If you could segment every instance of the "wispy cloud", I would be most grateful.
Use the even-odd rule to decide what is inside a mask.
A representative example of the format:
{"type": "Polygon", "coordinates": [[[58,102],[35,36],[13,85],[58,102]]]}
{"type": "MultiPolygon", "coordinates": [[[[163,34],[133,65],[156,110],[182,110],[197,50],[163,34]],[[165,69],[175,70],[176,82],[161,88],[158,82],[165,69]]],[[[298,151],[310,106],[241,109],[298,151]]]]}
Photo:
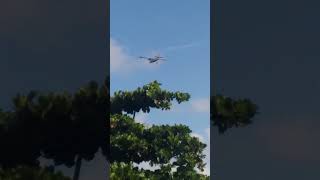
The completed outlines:
{"type": "Polygon", "coordinates": [[[135,121],[143,124],[146,124],[148,120],[148,114],[142,112],[138,112],[140,113],[137,113],[135,117],[135,121]]]}
{"type": "Polygon", "coordinates": [[[197,133],[191,133],[191,136],[194,137],[198,138],[201,142],[205,143],[205,138],[201,135],[197,133]]]}
{"type": "Polygon", "coordinates": [[[206,136],[208,137],[208,141],[210,142],[210,128],[206,128],[205,131],[206,136]]]}
{"type": "Polygon", "coordinates": [[[110,69],[111,73],[116,72],[122,70],[127,70],[129,67],[130,69],[130,58],[127,54],[124,49],[118,42],[111,38],[110,39],[110,69]]]}
{"type": "Polygon", "coordinates": [[[206,128],[205,131],[206,137],[206,141],[207,147],[205,148],[204,152],[205,156],[206,154],[205,161],[207,164],[204,171],[205,174],[210,175],[210,128],[206,128]]]}
{"type": "Polygon", "coordinates": [[[209,113],[210,111],[210,98],[200,98],[198,99],[192,100],[191,103],[192,109],[196,112],[200,112],[209,113]]]}
{"type": "Polygon", "coordinates": [[[142,161],[144,162],[138,163],[140,164],[134,163],[134,166],[140,168],[138,169],[143,169],[147,170],[154,171],[158,169],[160,169],[160,165],[156,165],[152,166],[151,167],[150,162],[142,161]]]}
{"type": "Polygon", "coordinates": [[[120,44],[116,39],[110,38],[110,69],[111,73],[116,74],[126,74],[145,69],[153,69],[158,67],[162,63],[157,64],[153,63],[151,64],[146,61],[143,60],[129,54],[126,49],[124,45],[120,44]]]}
{"type": "Polygon", "coordinates": [[[208,175],[210,175],[210,128],[206,128],[205,130],[206,138],[205,137],[207,146],[205,149],[204,152],[205,156],[206,154],[205,161],[207,164],[205,168],[205,169],[204,173],[208,175]]]}
{"type": "Polygon", "coordinates": [[[164,51],[171,51],[183,49],[194,47],[199,45],[199,43],[186,43],[184,44],[177,45],[171,46],[170,46],[164,49],[164,51]]]}
{"type": "Polygon", "coordinates": [[[194,133],[196,132],[191,133],[191,136],[196,137],[203,143],[204,143],[208,146],[204,149],[204,152],[203,152],[206,157],[205,157],[204,161],[206,164],[203,174],[210,175],[210,128],[205,128],[203,132],[199,133],[194,133]]]}

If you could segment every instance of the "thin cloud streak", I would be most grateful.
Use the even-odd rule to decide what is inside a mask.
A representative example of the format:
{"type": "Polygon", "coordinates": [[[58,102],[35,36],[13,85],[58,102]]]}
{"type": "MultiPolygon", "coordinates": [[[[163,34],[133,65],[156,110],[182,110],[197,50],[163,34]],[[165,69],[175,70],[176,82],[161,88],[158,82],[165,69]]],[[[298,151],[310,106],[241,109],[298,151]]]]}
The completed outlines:
{"type": "Polygon", "coordinates": [[[171,51],[183,49],[194,47],[199,46],[200,43],[185,43],[187,44],[183,44],[174,46],[170,46],[164,49],[164,51],[171,51]]]}
{"type": "Polygon", "coordinates": [[[209,113],[210,111],[210,98],[198,98],[200,99],[196,99],[192,101],[191,100],[191,104],[193,111],[198,112],[205,113],[209,113]]]}
{"type": "Polygon", "coordinates": [[[204,132],[205,136],[202,135],[198,133],[193,132],[192,134],[191,132],[191,136],[196,137],[203,143],[205,143],[207,146],[204,150],[203,152],[206,157],[205,157],[204,161],[206,164],[205,169],[204,167],[204,172],[202,172],[203,174],[210,175],[210,130],[211,129],[208,128],[204,129],[204,132]]]}

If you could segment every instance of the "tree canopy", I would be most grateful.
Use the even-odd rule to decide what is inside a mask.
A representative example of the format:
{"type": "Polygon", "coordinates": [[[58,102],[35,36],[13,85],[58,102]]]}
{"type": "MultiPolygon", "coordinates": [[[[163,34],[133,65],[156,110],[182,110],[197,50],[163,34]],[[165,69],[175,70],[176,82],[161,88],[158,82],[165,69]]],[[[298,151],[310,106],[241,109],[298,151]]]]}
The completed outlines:
{"type": "MultiPolygon", "coordinates": [[[[191,97],[188,93],[163,90],[160,83],[155,81],[131,91],[117,91],[110,98],[108,86],[110,82],[106,81],[101,87],[95,82],[91,82],[72,94],[67,92],[60,93],[56,92],[44,94],[32,91],[25,95],[19,94],[13,98],[13,108],[9,111],[0,110],[0,140],[2,144],[0,151],[0,167],[2,176],[18,171],[27,172],[22,169],[29,167],[28,171],[32,171],[39,166],[39,156],[54,160],[55,165],[63,164],[69,167],[76,165],[81,159],[92,160],[98,150],[102,149],[105,156],[111,163],[111,179],[125,179],[129,177],[137,177],[137,179],[209,179],[197,171],[203,171],[205,164],[203,160],[204,156],[203,151],[206,145],[190,135],[191,131],[189,127],[180,124],[170,125],[156,125],[148,126],[135,121],[135,114],[139,112],[149,113],[151,109],[170,110],[173,101],[180,103],[188,101],[191,97]],[[139,169],[133,165],[142,162],[148,162],[159,167],[157,170],[139,169]],[[26,166],[21,169],[21,165],[26,166]]],[[[219,132],[223,133],[230,128],[244,126],[250,124],[258,109],[256,105],[248,99],[234,99],[220,95],[211,98],[211,122],[218,127],[219,132]]],[[[77,170],[80,171],[81,162],[77,170]]]]}
{"type": "Polygon", "coordinates": [[[9,112],[1,112],[1,118],[0,122],[4,122],[1,127],[1,137],[5,145],[1,150],[1,167],[14,167],[17,165],[36,165],[40,162],[36,161],[42,155],[46,158],[53,159],[56,165],[64,164],[70,167],[74,165],[76,156],[80,156],[88,161],[92,159],[100,147],[106,149],[108,135],[106,123],[106,116],[109,99],[108,99],[105,87],[99,88],[97,83],[92,82],[72,95],[68,93],[56,93],[42,94],[32,91],[27,95],[22,95],[18,94],[13,100],[14,104],[13,110],[9,112]]]}
{"type": "Polygon", "coordinates": [[[141,87],[143,88],[139,87],[133,91],[118,91],[113,94],[115,95],[111,97],[111,114],[121,114],[123,111],[129,114],[133,114],[141,111],[146,113],[150,112],[150,108],[155,108],[163,110],[170,110],[172,103],[171,103],[174,99],[180,104],[181,102],[188,101],[190,97],[189,93],[177,92],[172,92],[165,90],[161,89],[161,84],[157,80],[141,87]]]}
{"type": "Polygon", "coordinates": [[[19,166],[19,167],[3,170],[5,169],[0,169],[0,179],[3,180],[71,180],[71,178],[67,177],[66,177],[60,172],[54,172],[53,168],[45,168],[33,167],[29,167],[19,166]]]}
{"type": "Polygon", "coordinates": [[[211,99],[211,111],[210,118],[213,125],[218,127],[218,130],[221,134],[225,132],[229,129],[235,127],[242,127],[252,123],[252,121],[254,117],[258,112],[258,108],[256,104],[254,104],[251,100],[247,99],[235,99],[221,95],[216,95],[218,96],[213,96],[211,99]]]}
{"type": "MultiPolygon", "coordinates": [[[[173,179],[201,177],[206,177],[198,173],[195,169],[203,170],[204,165],[202,152],[206,145],[190,135],[191,131],[186,125],[154,125],[150,128],[134,121],[134,114],[140,111],[148,113],[153,108],[164,110],[170,110],[173,99],[179,103],[189,100],[190,96],[188,93],[166,91],[160,88],[161,84],[155,81],[133,91],[117,91],[110,99],[107,80],[100,88],[97,83],[92,82],[72,94],[66,92],[62,93],[53,92],[45,94],[33,91],[25,95],[18,94],[13,100],[14,107],[9,111],[0,111],[0,139],[4,146],[0,150],[0,167],[8,172],[22,165],[32,167],[39,166],[38,158],[42,157],[54,160],[55,165],[63,164],[69,167],[76,165],[83,159],[91,160],[100,147],[104,154],[111,163],[111,170],[113,175],[122,167],[131,168],[134,173],[143,174],[150,179],[159,179],[159,177],[173,179]],[[153,171],[142,169],[137,170],[131,164],[146,161],[153,165],[159,165],[161,169],[153,171]],[[116,166],[124,162],[126,166],[116,166]],[[109,132],[110,134],[111,147],[109,141],[109,132]],[[111,111],[107,110],[110,104],[111,111]],[[128,116],[133,113],[133,117],[128,116]],[[175,167],[176,171],[172,172],[175,167]]],[[[80,171],[81,162],[77,170],[80,171]]]]}
{"type": "Polygon", "coordinates": [[[96,82],[91,82],[73,94],[67,93],[53,93],[43,94],[33,91],[25,95],[19,94],[13,98],[13,110],[5,112],[0,110],[0,139],[3,145],[0,151],[0,167],[5,169],[10,168],[14,168],[20,165],[33,166],[39,166],[38,157],[43,157],[54,160],[55,165],[59,165],[63,164],[69,167],[74,166],[78,159],[92,160],[95,154],[100,148],[104,150],[104,154],[108,156],[107,149],[109,141],[109,125],[108,117],[109,93],[106,84],[99,87],[96,82]]]}
{"type": "Polygon", "coordinates": [[[207,177],[197,172],[196,168],[202,172],[205,165],[203,161],[204,156],[203,151],[206,146],[204,143],[200,142],[198,138],[190,136],[191,130],[186,125],[154,125],[147,127],[143,124],[139,123],[134,120],[134,114],[140,111],[149,113],[152,108],[164,110],[170,110],[173,99],[180,103],[189,100],[190,96],[188,93],[178,92],[171,92],[161,89],[161,84],[155,81],[133,91],[121,91],[115,92],[111,99],[111,155],[111,175],[112,179],[127,178],[131,176],[150,179],[206,179],[207,177]],[[142,162],[148,162],[152,165],[158,165],[160,169],[153,171],[133,167],[133,163],[138,164],[142,162]],[[126,176],[123,172],[127,172],[131,175],[126,176]],[[129,116],[131,113],[133,117],[129,116]]]}

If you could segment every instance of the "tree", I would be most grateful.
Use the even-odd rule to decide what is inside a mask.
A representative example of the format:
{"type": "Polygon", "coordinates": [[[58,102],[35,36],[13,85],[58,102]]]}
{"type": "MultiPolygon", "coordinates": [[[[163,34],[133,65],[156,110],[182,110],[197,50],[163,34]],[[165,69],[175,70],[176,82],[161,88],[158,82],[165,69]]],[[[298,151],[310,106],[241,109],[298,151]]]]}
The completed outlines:
{"type": "Polygon", "coordinates": [[[14,111],[3,112],[2,110],[0,117],[1,126],[0,131],[1,136],[0,137],[2,145],[0,149],[0,168],[4,168],[4,169],[16,167],[18,165],[38,166],[39,162],[37,160],[40,155],[41,133],[40,135],[41,128],[38,123],[38,118],[34,117],[29,108],[24,108],[29,97],[19,98],[14,98],[15,107],[14,111]]]}
{"type": "Polygon", "coordinates": [[[205,180],[209,180],[208,176],[203,175],[193,172],[193,174],[185,175],[179,177],[170,175],[170,169],[164,169],[152,171],[148,170],[140,169],[138,167],[134,167],[132,163],[113,163],[111,167],[111,173],[110,178],[113,180],[127,180],[131,179],[142,180],[148,179],[149,180],[155,180],[170,179],[168,180],[177,179],[177,180],[184,179],[188,179],[205,180]]]}
{"type": "Polygon", "coordinates": [[[0,179],[3,180],[72,180],[68,177],[66,177],[60,172],[54,172],[54,169],[52,168],[46,168],[32,167],[20,166],[12,169],[8,169],[4,170],[5,169],[0,169],[0,179]]]}
{"type": "Polygon", "coordinates": [[[164,110],[169,110],[171,107],[171,101],[176,100],[179,104],[190,99],[189,93],[175,92],[169,92],[160,88],[161,84],[155,81],[133,91],[121,91],[115,92],[111,99],[111,164],[111,175],[112,179],[127,179],[129,176],[122,172],[130,172],[130,176],[135,176],[139,179],[147,178],[152,179],[205,179],[209,178],[199,173],[194,169],[197,168],[202,172],[205,165],[203,161],[204,155],[202,153],[206,145],[190,135],[191,131],[187,126],[181,125],[154,125],[147,127],[141,123],[137,123],[134,119],[136,113],[140,111],[147,113],[153,108],[164,110]],[[159,165],[160,169],[153,171],[133,168],[132,163],[150,162],[150,165],[159,165]],[[177,170],[172,172],[173,167],[177,170]],[[129,116],[131,113],[132,117],[129,116]]]}
{"type": "Polygon", "coordinates": [[[44,157],[51,159],[54,159],[56,165],[64,164],[70,167],[75,165],[74,179],[78,179],[79,177],[82,158],[88,161],[92,160],[99,149],[107,149],[108,144],[109,129],[107,125],[107,121],[106,116],[108,113],[109,96],[107,87],[105,85],[99,88],[97,83],[93,82],[82,88],[72,96],[66,94],[53,96],[52,99],[46,97],[43,99],[48,99],[47,103],[42,105],[43,109],[38,113],[41,113],[46,122],[46,133],[44,136],[47,138],[45,146],[43,147],[44,157]],[[56,133],[59,128],[59,134],[56,133]],[[50,107],[49,110],[46,108],[50,107]]]}
{"type": "Polygon", "coordinates": [[[6,170],[14,169],[21,165],[33,167],[39,166],[38,158],[43,157],[54,160],[55,165],[63,164],[70,167],[75,165],[75,173],[73,179],[79,179],[81,163],[82,159],[91,160],[100,147],[103,153],[112,164],[111,169],[114,176],[122,168],[131,168],[133,173],[144,174],[150,179],[206,179],[209,178],[198,173],[195,169],[203,170],[204,164],[203,160],[204,156],[202,152],[206,145],[190,135],[191,131],[186,125],[161,125],[149,127],[135,122],[134,117],[136,113],[140,111],[148,113],[153,108],[167,110],[171,109],[171,103],[174,99],[179,103],[189,100],[190,94],[179,92],[169,92],[160,88],[161,84],[155,81],[131,92],[125,91],[119,91],[110,99],[107,80],[101,88],[94,82],[90,83],[73,94],[67,93],[53,93],[43,94],[33,91],[25,95],[17,95],[14,99],[14,109],[6,112],[0,111],[0,138],[5,146],[0,149],[0,166],[6,170]],[[137,170],[131,164],[146,161],[160,166],[159,170],[152,171],[141,169],[137,170]],[[111,147],[109,141],[109,131],[111,135],[111,147]],[[107,111],[110,102],[111,112],[107,111]],[[116,165],[123,162],[125,166],[116,165]],[[171,172],[175,167],[176,171],[171,172]]]}
{"type": "Polygon", "coordinates": [[[213,96],[211,99],[211,115],[210,113],[211,118],[210,118],[213,125],[218,127],[219,134],[223,134],[227,130],[234,127],[242,127],[251,124],[254,117],[258,112],[258,108],[256,104],[252,103],[253,102],[248,99],[232,99],[232,98],[220,95],[216,95],[218,96],[213,96]]]}
{"type": "MultiPolygon", "coordinates": [[[[221,95],[216,95],[218,96],[212,96],[210,100],[211,108],[210,115],[210,119],[211,123],[213,126],[217,126],[219,134],[223,134],[228,130],[234,127],[243,127],[248,125],[252,123],[254,117],[258,112],[258,106],[248,99],[232,99],[232,98],[221,95]]],[[[211,158],[213,158],[213,147],[211,147],[211,158]]],[[[212,142],[212,137],[211,140],[212,142]]]]}
{"type": "Polygon", "coordinates": [[[91,81],[87,86],[83,87],[72,95],[68,93],[54,93],[42,94],[32,91],[26,95],[18,95],[13,99],[14,103],[14,107],[12,111],[4,112],[0,111],[0,138],[4,145],[0,150],[0,166],[5,169],[14,168],[20,165],[35,166],[39,166],[38,158],[42,156],[46,158],[54,160],[55,165],[59,165],[63,164],[69,167],[76,165],[74,179],[78,179],[80,171],[81,163],[82,159],[88,160],[92,160],[97,151],[101,148],[106,152],[109,132],[108,121],[105,116],[108,114],[109,94],[105,83],[100,89],[97,83],[91,81]]]}

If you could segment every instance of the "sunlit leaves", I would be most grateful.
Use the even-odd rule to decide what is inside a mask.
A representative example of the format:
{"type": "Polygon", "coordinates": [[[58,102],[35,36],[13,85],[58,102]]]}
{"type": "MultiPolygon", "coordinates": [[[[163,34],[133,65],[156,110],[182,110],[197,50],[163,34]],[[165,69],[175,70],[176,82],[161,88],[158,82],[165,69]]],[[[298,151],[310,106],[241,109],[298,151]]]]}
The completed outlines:
{"type": "Polygon", "coordinates": [[[115,92],[113,97],[111,97],[111,113],[114,114],[125,112],[129,114],[133,114],[140,111],[147,113],[150,112],[150,108],[155,108],[165,110],[169,110],[172,104],[171,101],[175,100],[179,103],[189,100],[190,96],[188,93],[176,92],[171,92],[164,90],[160,89],[161,84],[155,81],[133,91],[119,91],[115,92]]]}
{"type": "MultiPolygon", "coordinates": [[[[190,136],[191,131],[187,126],[181,125],[176,125],[172,126],[166,125],[154,125],[148,128],[141,124],[136,122],[128,116],[124,115],[113,115],[110,120],[118,125],[111,129],[111,154],[113,155],[111,161],[129,162],[131,161],[137,163],[145,161],[149,161],[154,164],[167,164],[172,158],[181,159],[190,156],[198,161],[193,166],[198,165],[201,169],[204,165],[201,158],[203,157],[202,151],[207,146],[196,139],[190,136]]],[[[182,163],[175,163],[176,165],[183,166],[190,162],[186,162],[178,161],[182,163]]]]}
{"type": "Polygon", "coordinates": [[[195,179],[208,178],[196,172],[195,167],[203,171],[205,165],[203,161],[204,156],[203,151],[206,145],[190,135],[191,131],[188,126],[180,125],[153,125],[149,127],[139,123],[126,114],[133,114],[140,111],[147,113],[153,108],[164,110],[169,110],[172,105],[172,101],[175,100],[179,103],[189,100],[190,96],[188,93],[176,92],[169,92],[160,88],[161,84],[155,81],[133,91],[116,91],[111,99],[111,138],[111,160],[112,166],[111,171],[113,179],[121,177],[126,180],[129,176],[123,174],[124,170],[130,172],[132,176],[137,178],[146,177],[150,179],[195,179]],[[133,168],[131,163],[140,163],[143,162],[148,162],[152,165],[159,165],[160,169],[155,171],[133,168]],[[176,168],[178,171],[172,173],[172,168],[176,168]]]}
{"type": "Polygon", "coordinates": [[[137,176],[143,175],[151,179],[197,179],[208,178],[196,172],[195,167],[201,170],[205,167],[203,151],[206,145],[190,135],[191,131],[186,125],[156,125],[149,127],[136,122],[129,116],[124,114],[134,114],[141,111],[148,113],[152,108],[164,110],[169,110],[174,100],[180,103],[189,100],[190,95],[182,92],[172,92],[161,89],[161,84],[155,81],[133,91],[118,91],[109,99],[108,80],[101,88],[94,81],[74,93],[51,93],[43,94],[33,91],[26,95],[17,95],[14,99],[14,106],[12,111],[4,112],[0,110],[0,139],[3,145],[0,151],[0,167],[13,168],[20,164],[25,165],[38,166],[37,160],[41,155],[46,158],[53,159],[56,165],[64,164],[69,167],[75,165],[75,157],[79,156],[84,159],[91,160],[100,147],[103,152],[112,163],[112,167],[118,166],[110,171],[113,173],[130,172],[137,173],[137,176]],[[153,171],[131,168],[132,163],[139,163],[145,161],[150,162],[150,164],[159,165],[161,169],[153,171]],[[111,145],[109,146],[108,140],[109,130],[111,145]],[[172,168],[176,168],[177,172],[171,172],[172,168]],[[111,104],[111,113],[107,108],[111,104]],[[109,149],[113,155],[109,157],[109,149]]]}

